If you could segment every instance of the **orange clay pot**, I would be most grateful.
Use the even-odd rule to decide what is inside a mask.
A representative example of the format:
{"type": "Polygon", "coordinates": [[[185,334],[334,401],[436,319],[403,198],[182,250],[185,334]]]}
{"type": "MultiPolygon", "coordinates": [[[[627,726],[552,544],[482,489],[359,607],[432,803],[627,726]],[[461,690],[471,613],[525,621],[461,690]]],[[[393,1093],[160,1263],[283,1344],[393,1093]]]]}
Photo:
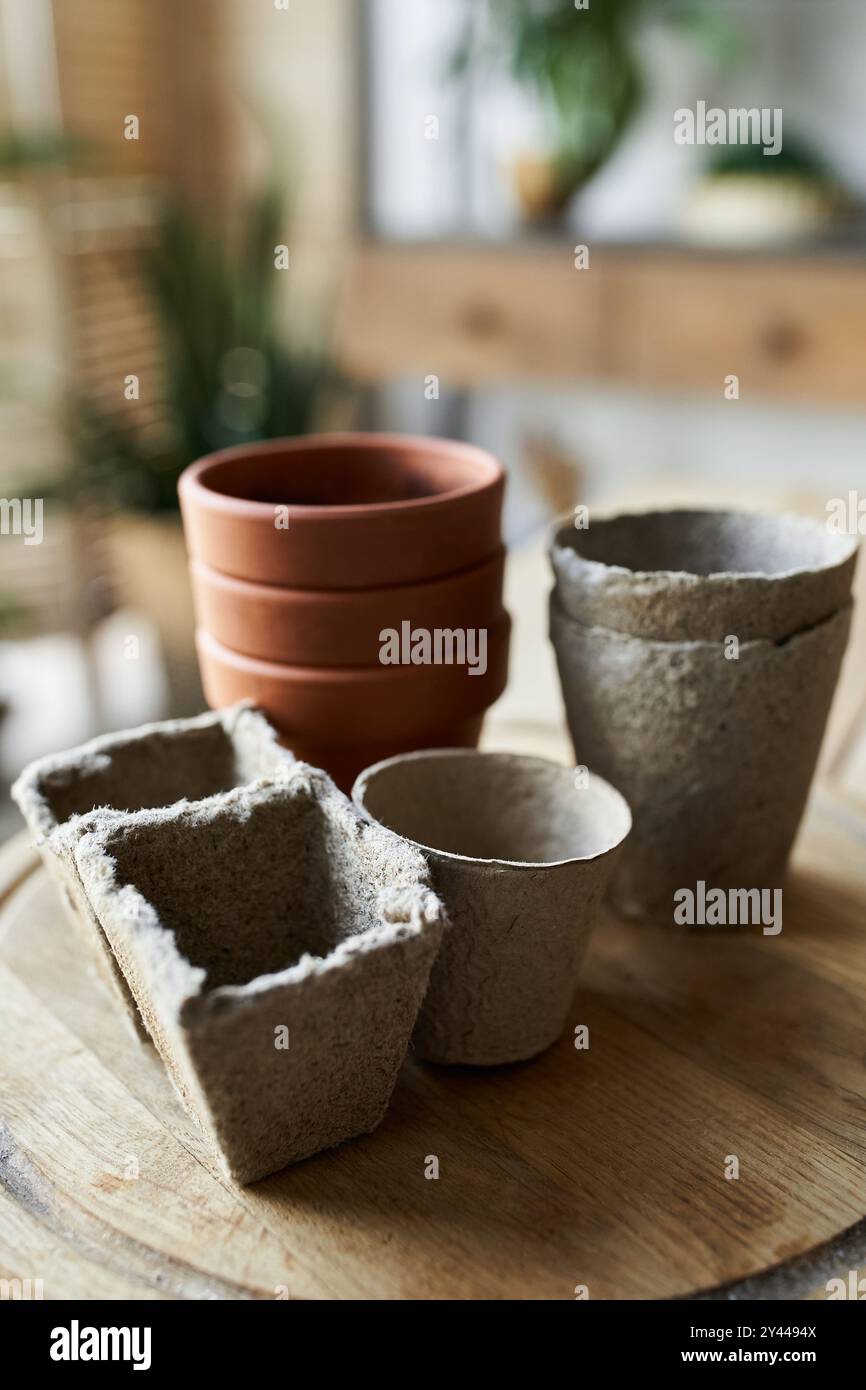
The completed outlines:
{"type": "Polygon", "coordinates": [[[188,551],[193,559],[236,578],[299,589],[359,589],[417,583],[470,568],[499,551],[504,471],[493,455],[463,442],[387,434],[348,433],[294,438],[229,449],[203,459],[187,468],[179,480],[179,494],[188,551]]]}
{"type": "MultiPolygon", "coordinates": [[[[389,749],[387,758],[418,751],[417,739],[398,744],[393,741],[378,745],[363,745],[347,748],[337,748],[305,743],[294,737],[290,743],[297,758],[312,765],[326,770],[340,789],[349,795],[355,782],[361,773],[374,762],[387,760],[378,756],[378,748],[389,749]]],[[[455,748],[476,749],[485,717],[481,715],[441,726],[425,736],[425,748],[455,748]]],[[[282,743],[289,747],[290,741],[282,738],[282,743]]]]}
{"type": "Polygon", "coordinates": [[[325,667],[378,665],[382,631],[410,622],[412,629],[494,628],[502,619],[503,550],[485,562],[456,574],[419,584],[362,590],[307,590],[256,584],[224,575],[195,560],[189,563],[197,620],[217,641],[236,652],[269,661],[291,665],[325,667]]]}
{"type": "Polygon", "coordinates": [[[510,620],[504,612],[498,624],[488,631],[486,673],[473,676],[465,665],[377,665],[364,668],[334,668],[284,665],[244,656],[222,645],[202,628],[196,638],[200,670],[206,698],[211,708],[220,708],[247,697],[264,711],[294,754],[325,768],[345,786],[353,768],[359,772],[386,749],[403,751],[432,746],[475,746],[484,712],[503,692],[507,679],[510,620]]]}

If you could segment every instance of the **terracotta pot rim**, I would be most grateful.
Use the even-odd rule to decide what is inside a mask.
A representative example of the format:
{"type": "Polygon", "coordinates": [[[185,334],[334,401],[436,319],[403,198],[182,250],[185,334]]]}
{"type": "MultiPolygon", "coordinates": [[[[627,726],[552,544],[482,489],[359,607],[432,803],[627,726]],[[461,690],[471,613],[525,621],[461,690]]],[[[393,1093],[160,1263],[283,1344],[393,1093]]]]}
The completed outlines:
{"type": "Polygon", "coordinates": [[[336,601],[359,604],[366,598],[375,599],[379,596],[398,596],[444,589],[465,579],[475,577],[485,571],[492,571],[504,564],[507,554],[503,545],[493,554],[480,559],[478,563],[428,579],[396,584],[345,589],[304,588],[293,585],[283,585],[261,582],[233,575],[212,566],[192,555],[188,557],[189,569],[217,586],[252,599],[256,598],[314,603],[330,604],[336,601]]]}
{"type": "MultiPolygon", "coordinates": [[[[614,853],[628,837],[632,829],[633,819],[629,803],[614,785],[598,774],[588,772],[590,787],[600,792],[617,810],[623,821],[615,839],[594,853],[570,856],[564,859],[531,861],[475,857],[421,843],[379,820],[366,806],[365,799],[368,786],[380,774],[398,766],[436,761],[446,758],[470,761],[495,760],[501,764],[510,763],[525,770],[534,768],[553,769],[571,777],[574,773],[567,766],[537,755],[461,748],[436,748],[418,750],[393,756],[368,767],[358,777],[352,789],[352,797],[362,814],[374,824],[381,825],[423,852],[451,862],[484,870],[520,872],[555,868],[571,864],[596,862],[614,853]]],[[[423,784],[418,787],[419,795],[423,795],[423,784]]]]}
{"type": "Polygon", "coordinates": [[[714,584],[720,581],[747,581],[782,582],[800,575],[818,575],[842,569],[858,551],[858,537],[829,531],[818,519],[796,513],[751,511],[733,508],[673,508],[652,508],[643,512],[622,511],[598,518],[588,529],[595,530],[633,522],[655,522],[659,520],[682,519],[684,525],[699,519],[732,520],[747,523],[761,522],[797,529],[826,537],[827,553],[824,563],[794,565],[784,569],[734,569],[706,571],[679,569],[643,569],[626,566],[583,554],[578,545],[567,541],[584,534],[575,528],[572,516],[558,518],[551,527],[549,549],[553,557],[572,555],[586,571],[602,575],[619,575],[631,580],[641,581],[650,578],[661,578],[673,585],[714,584]]]}
{"type": "MultiPolygon", "coordinates": [[[[293,665],[269,661],[240,653],[220,642],[207,629],[198,626],[195,635],[196,647],[205,650],[212,658],[238,670],[273,681],[291,681],[298,684],[351,687],[370,685],[374,676],[377,684],[392,685],[416,679],[428,679],[432,670],[458,673],[462,668],[456,665],[382,665],[330,667],[293,665]]],[[[488,627],[488,644],[503,645],[507,648],[511,629],[511,617],[503,607],[496,623],[488,627]]],[[[470,677],[482,691],[491,677],[492,665],[488,662],[487,670],[479,677],[470,677]]]]}
{"type": "Polygon", "coordinates": [[[462,458],[477,469],[478,479],[461,487],[421,497],[382,502],[345,504],[286,503],[291,515],[306,521],[320,518],[326,522],[436,510],[457,500],[490,490],[504,483],[505,470],[494,455],[478,446],[458,440],[388,432],[346,432],[296,436],[230,447],[206,456],[189,465],[179,477],[178,491],[190,504],[221,513],[271,521],[274,509],[273,503],[242,498],[219,492],[207,485],[207,476],[215,468],[238,459],[256,459],[276,454],[316,453],[342,447],[352,447],[394,453],[413,450],[451,459],[462,458]]]}

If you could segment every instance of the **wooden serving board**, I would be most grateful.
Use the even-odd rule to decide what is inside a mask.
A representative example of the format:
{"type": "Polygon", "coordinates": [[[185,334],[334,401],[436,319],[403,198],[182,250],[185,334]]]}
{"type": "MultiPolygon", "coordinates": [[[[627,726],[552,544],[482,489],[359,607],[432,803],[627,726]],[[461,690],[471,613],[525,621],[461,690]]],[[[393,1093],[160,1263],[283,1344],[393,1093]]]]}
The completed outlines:
{"type": "Polygon", "coordinates": [[[684,1296],[735,1284],[734,1294],[826,1297],[825,1281],[866,1261],[866,828],[857,810],[818,794],[800,839],[780,935],[651,929],[606,919],[598,930],[567,1034],[534,1063],[488,1071],[405,1065],[388,1115],[379,1131],[243,1190],[217,1175],[203,1140],[178,1103],[153,1050],[132,1040],[101,984],[86,968],[58,900],[23,836],[0,855],[0,1277],[42,1278],[45,1298],[573,1298],[579,1285],[594,1299],[684,1296]],[[575,1049],[573,1028],[588,1025],[590,1049],[575,1049]],[[431,1155],[438,1159],[439,1179],[425,1178],[431,1155]],[[725,1178],[733,1155],[740,1177],[725,1178]]]}

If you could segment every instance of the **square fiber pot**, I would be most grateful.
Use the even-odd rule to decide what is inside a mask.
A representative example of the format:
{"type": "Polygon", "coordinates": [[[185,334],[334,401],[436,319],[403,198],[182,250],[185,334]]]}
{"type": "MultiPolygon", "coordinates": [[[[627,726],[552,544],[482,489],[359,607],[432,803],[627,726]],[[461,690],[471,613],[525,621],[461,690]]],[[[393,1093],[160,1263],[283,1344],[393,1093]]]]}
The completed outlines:
{"type": "Polygon", "coordinates": [[[75,928],[94,949],[95,962],[112,993],[121,1004],[134,1031],[144,1039],[147,1035],[136,1007],[85,894],[74,862],[77,840],[93,825],[88,815],[100,807],[97,824],[105,824],[111,813],[168,805],[183,799],[194,801],[277,772],[294,761],[292,754],[279,746],[277,734],[260,713],[247,704],[240,704],[190,719],[143,725],[138,729],[101,736],[73,750],[39,759],[24,769],[11,791],[26,821],[75,928]]]}
{"type": "Polygon", "coordinates": [[[376,1127],[384,1114],[407,1047],[440,939],[444,915],[421,854],[378,827],[367,825],[324,773],[297,762],[282,776],[198,802],[115,817],[82,837],[75,851],[81,880],[143,1017],[182,1100],[209,1139],[229,1176],[244,1184],[376,1127]]]}

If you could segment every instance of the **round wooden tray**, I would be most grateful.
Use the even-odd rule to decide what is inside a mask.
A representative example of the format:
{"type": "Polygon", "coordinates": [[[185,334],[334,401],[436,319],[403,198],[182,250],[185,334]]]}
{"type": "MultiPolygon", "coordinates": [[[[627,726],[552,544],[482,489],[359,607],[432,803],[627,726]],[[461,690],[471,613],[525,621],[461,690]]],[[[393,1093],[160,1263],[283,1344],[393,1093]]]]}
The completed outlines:
{"type": "Polygon", "coordinates": [[[81,955],[52,888],[23,836],[5,847],[0,864],[0,1276],[43,1279],[45,1298],[572,1298],[580,1285],[595,1299],[715,1294],[826,1297],[826,1283],[866,1259],[866,828],[856,812],[819,795],[811,807],[785,897],[783,933],[658,930],[606,920],[599,927],[569,1028],[559,1044],[533,1063],[486,1072],[406,1064],[385,1121],[377,1132],[242,1190],[216,1174],[204,1142],[181,1108],[153,1050],[135,1042],[81,955]],[[589,1050],[575,1049],[573,1028],[589,1027],[589,1050]],[[426,1178],[431,1156],[438,1158],[439,1179],[426,1178]]]}

